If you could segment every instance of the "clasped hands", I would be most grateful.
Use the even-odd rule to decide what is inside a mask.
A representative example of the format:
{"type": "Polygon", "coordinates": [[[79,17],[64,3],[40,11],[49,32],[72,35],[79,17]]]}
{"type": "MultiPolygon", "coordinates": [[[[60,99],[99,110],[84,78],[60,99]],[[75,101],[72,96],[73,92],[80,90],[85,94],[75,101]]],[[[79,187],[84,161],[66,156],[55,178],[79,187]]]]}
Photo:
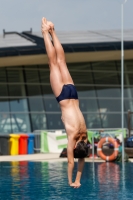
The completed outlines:
{"type": "Polygon", "coordinates": [[[78,182],[79,183],[76,182],[69,184],[71,186],[69,187],[78,188],[82,185],[78,182]]]}

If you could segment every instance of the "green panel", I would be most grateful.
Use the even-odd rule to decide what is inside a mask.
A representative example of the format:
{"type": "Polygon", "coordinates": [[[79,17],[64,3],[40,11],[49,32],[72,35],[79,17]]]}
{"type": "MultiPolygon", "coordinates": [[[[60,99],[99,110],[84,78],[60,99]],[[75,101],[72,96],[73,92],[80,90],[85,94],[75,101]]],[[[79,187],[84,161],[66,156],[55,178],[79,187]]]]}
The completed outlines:
{"type": "Polygon", "coordinates": [[[49,152],[48,142],[47,133],[48,132],[43,132],[42,130],[41,135],[41,152],[45,153],[48,152],[49,152]]]}
{"type": "Polygon", "coordinates": [[[64,135],[60,136],[56,136],[56,140],[66,139],[67,137],[67,135],[64,135]]]}
{"type": "Polygon", "coordinates": [[[67,144],[63,144],[65,145],[58,145],[58,149],[60,149],[67,148],[67,144]]]}
{"type": "Polygon", "coordinates": [[[88,139],[88,140],[92,145],[92,137],[94,137],[96,139],[100,137],[100,136],[99,132],[87,131],[88,139]]]}
{"type": "Polygon", "coordinates": [[[116,130],[115,133],[116,133],[115,136],[119,136],[120,135],[118,134],[123,132],[124,134],[124,138],[126,138],[126,129],[119,129],[121,130],[116,130]]]}

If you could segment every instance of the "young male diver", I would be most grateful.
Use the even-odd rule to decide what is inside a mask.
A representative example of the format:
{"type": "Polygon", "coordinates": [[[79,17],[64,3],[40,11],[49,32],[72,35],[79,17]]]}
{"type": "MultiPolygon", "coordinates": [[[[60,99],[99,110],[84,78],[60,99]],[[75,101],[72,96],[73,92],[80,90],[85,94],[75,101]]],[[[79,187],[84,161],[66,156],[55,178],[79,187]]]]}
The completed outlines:
{"type": "Polygon", "coordinates": [[[65,128],[67,134],[68,140],[67,150],[68,166],[68,181],[70,186],[76,188],[80,187],[80,181],[83,169],[84,163],[84,159],[87,155],[88,153],[87,138],[87,130],[84,118],[79,107],[79,103],[77,91],[71,76],[69,72],[66,64],[64,51],[60,42],[57,36],[54,28],[54,24],[51,22],[46,20],[46,18],[42,18],[42,26],[41,28],[48,59],[50,71],[50,83],[54,94],[60,106],[60,107],[62,114],[61,118],[65,128]],[[78,166],[76,178],[74,182],[72,182],[72,176],[74,165],[74,158],[78,158],[78,166]]]}

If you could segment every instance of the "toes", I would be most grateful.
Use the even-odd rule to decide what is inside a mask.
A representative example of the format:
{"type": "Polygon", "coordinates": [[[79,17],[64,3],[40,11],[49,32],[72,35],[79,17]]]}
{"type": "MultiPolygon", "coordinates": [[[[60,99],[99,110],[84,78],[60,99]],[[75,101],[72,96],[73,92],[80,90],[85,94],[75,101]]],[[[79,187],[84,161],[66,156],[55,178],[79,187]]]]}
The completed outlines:
{"type": "Polygon", "coordinates": [[[46,17],[45,19],[43,16],[42,21],[42,23],[47,23],[46,17]]]}
{"type": "Polygon", "coordinates": [[[47,23],[47,19],[45,17],[44,19],[44,23],[47,23]]]}
{"type": "Polygon", "coordinates": [[[52,28],[54,28],[54,24],[50,21],[47,21],[47,24],[52,28]]]}
{"type": "Polygon", "coordinates": [[[42,24],[44,21],[44,16],[42,19],[42,24]]]}

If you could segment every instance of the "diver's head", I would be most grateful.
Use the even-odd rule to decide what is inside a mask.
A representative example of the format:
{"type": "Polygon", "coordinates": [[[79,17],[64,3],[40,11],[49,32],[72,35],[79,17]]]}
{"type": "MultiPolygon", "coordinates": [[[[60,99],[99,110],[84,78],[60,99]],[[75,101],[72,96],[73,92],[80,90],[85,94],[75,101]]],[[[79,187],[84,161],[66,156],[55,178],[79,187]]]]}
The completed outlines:
{"type": "Polygon", "coordinates": [[[76,146],[74,150],[74,158],[83,158],[87,157],[88,153],[88,148],[89,150],[88,145],[88,144],[82,140],[80,141],[76,144],[76,146]]]}

